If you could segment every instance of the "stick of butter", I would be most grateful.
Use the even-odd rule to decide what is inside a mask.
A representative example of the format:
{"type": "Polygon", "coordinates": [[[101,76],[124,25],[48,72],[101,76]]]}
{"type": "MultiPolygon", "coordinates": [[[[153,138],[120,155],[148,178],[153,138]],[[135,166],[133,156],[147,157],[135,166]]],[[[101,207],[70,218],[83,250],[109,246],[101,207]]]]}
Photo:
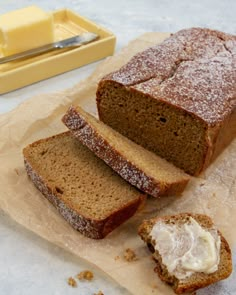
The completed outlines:
{"type": "Polygon", "coordinates": [[[10,55],[50,43],[54,42],[53,18],[52,14],[44,12],[43,10],[36,6],[32,6],[17,10],[4,14],[0,16],[0,49],[4,56],[10,55]]]}

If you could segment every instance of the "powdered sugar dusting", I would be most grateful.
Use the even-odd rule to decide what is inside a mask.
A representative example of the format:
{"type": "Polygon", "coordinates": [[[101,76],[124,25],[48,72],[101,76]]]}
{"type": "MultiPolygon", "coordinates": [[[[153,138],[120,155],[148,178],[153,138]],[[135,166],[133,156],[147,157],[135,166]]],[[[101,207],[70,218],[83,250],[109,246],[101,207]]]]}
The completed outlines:
{"type": "Polygon", "coordinates": [[[236,60],[232,58],[228,51],[223,52],[210,59],[203,58],[196,61],[191,61],[183,63],[180,66],[173,77],[163,82],[155,94],[160,97],[168,97],[168,101],[177,106],[183,107],[188,111],[194,113],[207,122],[213,124],[218,121],[223,119],[236,105],[236,60]]]}
{"type": "Polygon", "coordinates": [[[152,47],[136,55],[124,66],[119,70],[105,77],[105,80],[113,80],[124,85],[153,96],[157,98],[182,108],[189,112],[194,113],[208,123],[213,125],[223,118],[235,108],[236,102],[236,37],[220,32],[207,29],[194,28],[180,31],[164,41],[163,43],[152,47]]]}
{"type": "Polygon", "coordinates": [[[161,81],[171,75],[176,65],[175,63],[180,57],[184,47],[182,43],[178,40],[173,38],[167,38],[162,44],[151,47],[135,56],[125,65],[121,69],[116,72],[112,73],[109,78],[127,86],[134,85],[150,79],[155,77],[160,79],[161,81]]]}

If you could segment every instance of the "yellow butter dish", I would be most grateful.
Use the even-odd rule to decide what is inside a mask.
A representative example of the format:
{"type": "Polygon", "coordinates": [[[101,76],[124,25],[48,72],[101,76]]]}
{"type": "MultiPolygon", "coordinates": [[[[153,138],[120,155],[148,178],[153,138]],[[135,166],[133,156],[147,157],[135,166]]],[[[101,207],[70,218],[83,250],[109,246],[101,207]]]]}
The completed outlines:
{"type": "MultiPolygon", "coordinates": [[[[112,33],[89,20],[79,15],[68,9],[63,9],[52,13],[53,19],[53,27],[54,41],[56,42],[89,32],[95,33],[99,36],[96,40],[78,47],[70,47],[62,49],[58,49],[34,56],[22,59],[0,64],[0,94],[8,92],[31,84],[51,77],[101,59],[114,53],[115,45],[115,37],[112,33]]],[[[0,58],[4,58],[4,55],[0,53],[0,58]]]]}

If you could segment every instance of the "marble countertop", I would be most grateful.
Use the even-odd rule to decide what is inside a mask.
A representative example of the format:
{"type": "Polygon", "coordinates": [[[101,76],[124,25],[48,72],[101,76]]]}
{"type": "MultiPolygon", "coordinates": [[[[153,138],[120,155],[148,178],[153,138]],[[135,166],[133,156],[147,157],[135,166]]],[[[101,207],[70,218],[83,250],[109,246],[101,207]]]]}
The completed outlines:
{"type": "MultiPolygon", "coordinates": [[[[48,295],[55,294],[81,294],[87,295],[97,293],[100,289],[106,294],[128,294],[114,282],[105,276],[92,266],[59,248],[43,240],[17,224],[2,212],[0,212],[0,295],[41,294],[48,295]],[[95,276],[93,283],[79,283],[77,288],[70,288],[66,283],[68,276],[73,276],[85,269],[94,270],[95,276]]],[[[236,5],[236,0],[200,0],[196,1],[180,0],[121,0],[117,1],[101,0],[54,0],[50,1],[46,0],[36,1],[27,0],[9,1],[0,0],[0,14],[15,9],[35,4],[46,10],[52,11],[63,8],[69,8],[113,32],[117,38],[117,51],[141,34],[149,31],[172,32],[188,27],[197,26],[213,28],[236,34],[236,21],[235,17],[236,5]]],[[[97,62],[83,67],[0,96],[0,114],[9,111],[25,100],[37,94],[55,92],[71,87],[90,74],[99,62],[97,62]]],[[[208,294],[223,295],[222,290],[217,291],[213,287],[208,294]]],[[[233,294],[229,289],[226,294],[233,294]]],[[[231,279],[235,280],[235,273],[231,279]]]]}

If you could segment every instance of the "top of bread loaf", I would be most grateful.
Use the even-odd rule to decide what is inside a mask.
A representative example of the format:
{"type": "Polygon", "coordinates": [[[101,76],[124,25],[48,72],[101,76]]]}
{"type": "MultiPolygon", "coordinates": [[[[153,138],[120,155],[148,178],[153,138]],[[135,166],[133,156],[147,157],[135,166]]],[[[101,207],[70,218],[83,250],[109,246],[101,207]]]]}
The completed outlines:
{"type": "Polygon", "coordinates": [[[106,80],[112,80],[125,86],[129,86],[134,90],[141,92],[185,110],[194,114],[209,124],[214,125],[225,118],[235,108],[236,102],[236,36],[227,34],[214,30],[198,28],[184,29],[171,36],[162,43],[152,47],[134,56],[127,64],[117,71],[110,74],[103,78],[106,80]]]}

